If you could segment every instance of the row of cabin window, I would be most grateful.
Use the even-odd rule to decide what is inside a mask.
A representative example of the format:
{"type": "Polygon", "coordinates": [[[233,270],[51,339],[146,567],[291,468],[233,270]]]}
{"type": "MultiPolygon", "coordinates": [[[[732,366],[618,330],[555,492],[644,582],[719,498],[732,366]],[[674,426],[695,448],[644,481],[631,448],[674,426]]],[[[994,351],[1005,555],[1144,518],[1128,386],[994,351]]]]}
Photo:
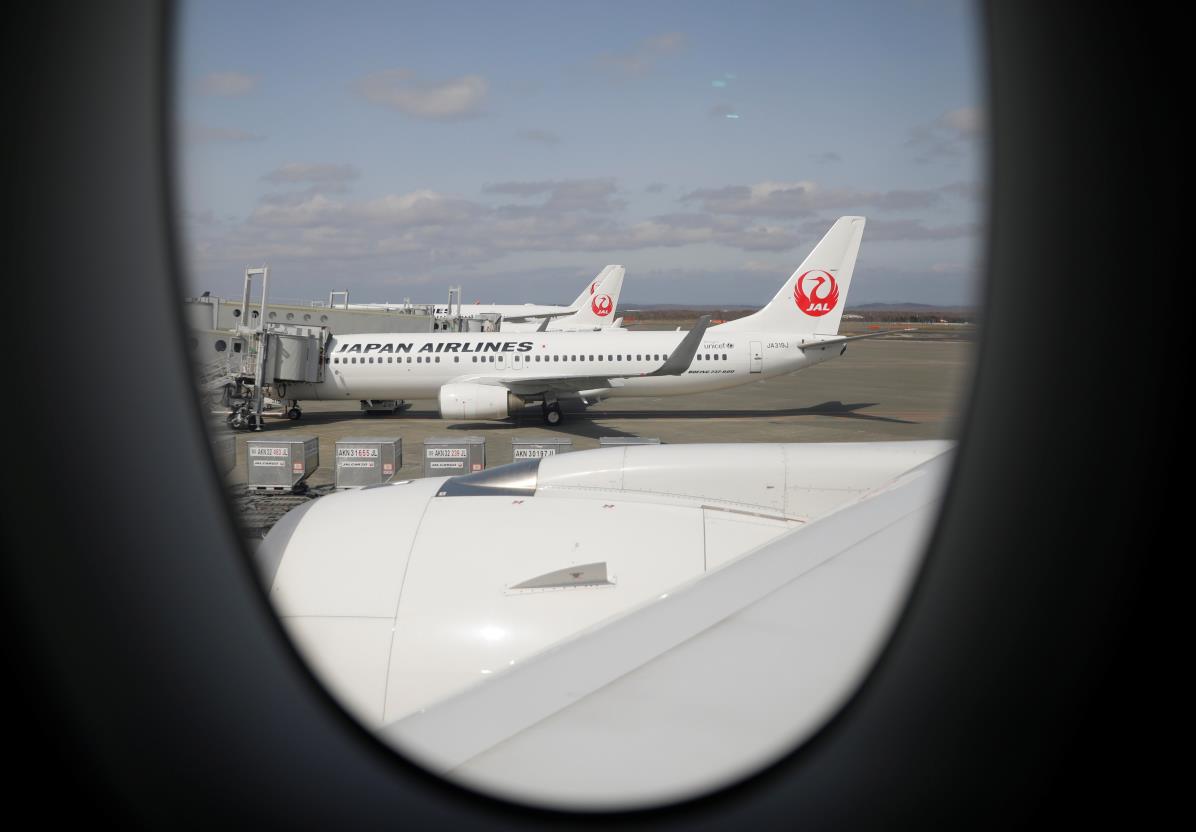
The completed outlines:
{"type": "MultiPolygon", "coordinates": [[[[573,361],[602,361],[602,356],[598,355],[596,360],[594,355],[584,356],[561,356],[557,355],[545,356],[536,355],[533,360],[546,362],[573,361]]],[[[637,354],[634,360],[640,361],[645,360],[661,361],[669,359],[667,354],[655,354],[647,355],[637,354]]],[[[696,360],[727,360],[727,354],[696,354],[696,360]]],[[[374,357],[362,357],[360,363],[391,363],[395,363],[394,356],[388,356],[385,362],[379,356],[376,362],[374,357]]],[[[471,356],[472,363],[477,363],[480,358],[483,363],[496,361],[494,355],[475,356],[471,356]]],[[[624,361],[623,355],[607,355],[606,361],[624,361]]],[[[440,363],[440,356],[428,356],[426,363],[440,363]]],[[[345,363],[358,363],[357,357],[346,357],[345,363]]],[[[415,356],[415,363],[425,363],[425,358],[421,356],[415,356]]],[[[333,363],[341,363],[340,357],[333,357],[333,363]]],[[[454,363],[460,363],[460,356],[454,356],[454,363]]],[[[405,359],[408,364],[413,363],[410,356],[405,359]]],[[[626,360],[632,360],[630,353],[626,360]]],[[[402,364],[402,356],[398,362],[402,364]]]]}
{"type": "MultiPolygon", "coordinates": [[[[586,361],[603,361],[602,355],[548,355],[542,356],[527,356],[528,361],[556,362],[561,361],[571,362],[586,361]]],[[[667,360],[667,355],[655,354],[638,354],[633,357],[630,353],[625,357],[621,354],[614,355],[608,354],[605,360],[614,361],[633,360],[637,361],[650,360],[654,361],[667,360]]]]}
{"type": "MultiPolygon", "coordinates": [[[[587,356],[561,356],[557,355],[545,356],[535,355],[534,360],[547,362],[572,361],[602,361],[602,356],[598,355],[596,360],[594,355],[587,356]]],[[[375,362],[375,357],[362,357],[360,363],[396,363],[394,356],[388,356],[385,362],[379,356],[375,362]]],[[[656,361],[667,360],[667,354],[660,354],[644,355],[635,355],[635,360],[641,361],[646,359],[656,361]]],[[[492,355],[475,356],[471,356],[472,363],[477,363],[480,359],[483,363],[495,361],[496,356],[492,355]]],[[[608,355],[606,361],[624,361],[624,355],[618,355],[608,355]]],[[[440,356],[427,356],[426,363],[440,363],[440,356]]],[[[343,363],[359,363],[358,358],[346,356],[343,363]]],[[[415,363],[425,363],[425,357],[421,356],[415,356],[415,363]]],[[[335,364],[342,363],[340,357],[333,357],[331,361],[335,364]]],[[[460,363],[460,356],[453,356],[455,363],[460,363]]],[[[412,357],[408,356],[405,360],[408,364],[412,363],[412,357]]],[[[632,360],[630,353],[626,360],[632,360]]],[[[398,363],[403,363],[400,355],[398,363]]],[[[533,359],[528,355],[527,360],[533,359]]],[[[716,354],[713,358],[719,358],[716,354]]],[[[520,356],[516,355],[516,359],[520,356]]]]}
{"type": "MultiPolygon", "coordinates": [[[[375,362],[375,357],[369,357],[367,362],[367,357],[362,357],[359,362],[357,357],[345,357],[343,363],[378,363],[396,363],[394,356],[388,356],[385,362],[380,355],[375,362]]],[[[440,356],[427,356],[426,363],[433,363],[433,357],[436,364],[440,362],[440,356]]],[[[415,356],[416,363],[425,363],[425,356],[415,356]]],[[[341,357],[333,357],[332,363],[342,363],[341,357]]],[[[412,357],[406,357],[406,363],[412,363],[412,357]]],[[[403,363],[401,355],[397,363],[403,363]]]]}

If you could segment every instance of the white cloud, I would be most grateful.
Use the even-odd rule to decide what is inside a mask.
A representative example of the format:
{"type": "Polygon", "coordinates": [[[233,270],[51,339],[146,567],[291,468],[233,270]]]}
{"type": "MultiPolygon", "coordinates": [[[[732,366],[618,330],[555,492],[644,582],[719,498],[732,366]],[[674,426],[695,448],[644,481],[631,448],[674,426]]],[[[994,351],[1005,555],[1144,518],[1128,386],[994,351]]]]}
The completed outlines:
{"type": "Polygon", "coordinates": [[[480,75],[466,75],[441,81],[422,81],[409,69],[395,69],[374,74],[361,79],[355,85],[357,92],[369,101],[420,119],[444,121],[473,117],[480,114],[489,86],[488,81],[480,75]]]}
{"type": "Polygon", "coordinates": [[[407,194],[383,196],[354,207],[351,212],[355,218],[384,225],[433,225],[459,223],[471,220],[484,209],[467,200],[442,194],[428,190],[421,190],[407,194]]]}
{"type": "MultiPolygon", "coordinates": [[[[981,226],[977,223],[964,223],[945,226],[929,227],[920,220],[907,219],[895,220],[883,220],[869,219],[865,233],[865,239],[870,242],[907,241],[938,241],[974,237],[981,233],[981,226]]],[[[803,230],[810,234],[819,234],[825,232],[826,224],[823,220],[803,224],[803,230]]]]}
{"type": "Polygon", "coordinates": [[[615,53],[605,53],[598,56],[597,62],[600,67],[625,75],[640,76],[649,73],[661,59],[678,53],[684,48],[686,41],[684,34],[677,32],[670,32],[640,41],[627,51],[615,53]]]}
{"type": "Polygon", "coordinates": [[[691,191],[680,198],[681,202],[698,202],[706,212],[766,217],[791,218],[810,216],[823,211],[840,211],[866,208],[897,211],[927,208],[941,201],[940,189],[916,190],[896,190],[881,192],[861,191],[843,188],[826,188],[813,181],[779,182],[766,181],[761,183],[691,191]]]}
{"type": "Polygon", "coordinates": [[[673,247],[694,244],[716,243],[744,250],[786,250],[796,245],[799,239],[793,229],[772,225],[744,225],[742,221],[732,217],[716,217],[705,214],[677,214],[658,216],[636,224],[626,231],[615,236],[611,241],[611,248],[637,248],[659,246],[673,247]]]}
{"type": "Polygon", "coordinates": [[[614,178],[501,182],[485,186],[482,193],[506,195],[524,198],[546,195],[547,199],[542,203],[532,207],[511,205],[499,207],[499,211],[511,215],[542,212],[557,213],[571,211],[582,211],[598,213],[606,213],[622,209],[627,203],[614,198],[618,190],[614,178]]]}
{"type": "Polygon", "coordinates": [[[252,92],[258,85],[259,76],[230,71],[209,74],[200,79],[198,86],[201,93],[205,95],[223,97],[237,97],[246,95],[252,92]]]}
{"type": "MultiPolygon", "coordinates": [[[[505,256],[541,252],[595,252],[598,260],[619,251],[714,244],[749,251],[786,251],[799,241],[794,229],[749,218],[693,213],[665,214],[633,223],[620,218],[624,203],[613,196],[619,192],[615,179],[598,179],[499,183],[486,189],[488,193],[512,195],[531,202],[523,205],[494,205],[428,190],[361,200],[310,191],[276,193],[262,197],[246,221],[213,225],[201,217],[188,218],[188,239],[199,269],[209,274],[236,270],[240,262],[271,260],[312,275],[356,263],[369,272],[415,273],[483,267],[505,256]]],[[[306,172],[284,166],[276,179],[302,181],[306,172]]]]}
{"type": "Polygon", "coordinates": [[[349,182],[359,177],[359,172],[353,165],[330,163],[288,163],[264,175],[262,180],[276,184],[310,184],[314,191],[342,192],[346,190],[349,182]]]}
{"type": "Polygon", "coordinates": [[[361,203],[334,199],[322,193],[304,193],[293,199],[276,196],[263,199],[248,219],[251,225],[300,228],[309,227],[344,227],[361,224],[394,227],[463,223],[483,210],[469,201],[428,190],[422,190],[400,195],[388,195],[361,203]]]}
{"type": "Polygon", "coordinates": [[[931,123],[914,126],[906,144],[914,150],[916,160],[920,162],[931,162],[961,157],[971,149],[986,130],[986,121],[984,111],[973,106],[946,111],[931,123]]]}
{"type": "Polygon", "coordinates": [[[944,113],[937,122],[938,126],[946,130],[951,131],[961,138],[973,138],[979,136],[985,127],[983,111],[978,108],[959,108],[944,113]]]}
{"type": "MultiPolygon", "coordinates": [[[[875,204],[920,202],[924,192],[861,192],[820,188],[809,182],[769,182],[687,193],[695,209],[633,219],[626,216],[617,181],[613,177],[570,180],[507,181],[488,185],[476,199],[424,189],[361,200],[321,190],[285,191],[262,197],[246,221],[214,224],[204,216],[188,217],[188,238],[201,268],[208,273],[239,268],[238,263],[273,259],[309,274],[330,273],[349,264],[358,264],[364,281],[372,274],[461,274],[472,269],[487,270],[508,255],[519,258],[535,253],[592,253],[597,261],[627,251],[717,247],[751,254],[740,273],[780,280],[789,266],[778,266],[770,260],[787,261],[797,248],[821,237],[830,222],[820,210],[844,202],[867,200],[875,204]],[[494,196],[508,197],[507,203],[495,202],[494,196]]],[[[871,241],[946,241],[978,235],[979,224],[928,225],[921,219],[870,220],[866,237],[871,241]]],[[[265,179],[282,184],[342,182],[358,174],[352,166],[323,163],[291,163],[271,172],[265,179]]],[[[954,262],[959,255],[939,249],[927,264],[954,262]]],[[[926,193],[964,189],[958,183],[926,193]]]]}

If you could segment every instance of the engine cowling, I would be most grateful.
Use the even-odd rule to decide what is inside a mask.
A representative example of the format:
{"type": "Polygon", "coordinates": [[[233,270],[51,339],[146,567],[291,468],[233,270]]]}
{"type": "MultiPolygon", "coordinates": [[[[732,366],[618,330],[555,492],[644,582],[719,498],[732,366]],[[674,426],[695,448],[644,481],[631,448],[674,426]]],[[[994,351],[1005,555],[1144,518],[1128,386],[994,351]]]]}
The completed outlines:
{"type": "Polygon", "coordinates": [[[501,386],[464,383],[455,383],[442,386],[439,393],[439,407],[442,418],[467,419],[473,418],[484,419],[503,419],[524,406],[525,401],[501,386]]]}

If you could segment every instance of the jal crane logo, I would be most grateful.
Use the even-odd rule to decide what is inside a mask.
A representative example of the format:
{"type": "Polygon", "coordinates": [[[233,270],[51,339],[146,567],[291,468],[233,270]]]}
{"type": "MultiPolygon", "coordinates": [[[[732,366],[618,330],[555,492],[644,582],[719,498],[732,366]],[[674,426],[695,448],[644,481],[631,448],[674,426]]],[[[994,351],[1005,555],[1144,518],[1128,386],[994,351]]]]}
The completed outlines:
{"type": "Polygon", "coordinates": [[[838,302],[839,292],[835,278],[827,270],[815,269],[803,273],[796,281],[794,293],[795,303],[801,311],[810,316],[817,317],[827,314],[834,309],[838,302]]]}
{"type": "Polygon", "coordinates": [[[604,317],[610,314],[613,308],[613,304],[610,295],[605,294],[595,296],[591,304],[592,310],[598,317],[604,317]]]}

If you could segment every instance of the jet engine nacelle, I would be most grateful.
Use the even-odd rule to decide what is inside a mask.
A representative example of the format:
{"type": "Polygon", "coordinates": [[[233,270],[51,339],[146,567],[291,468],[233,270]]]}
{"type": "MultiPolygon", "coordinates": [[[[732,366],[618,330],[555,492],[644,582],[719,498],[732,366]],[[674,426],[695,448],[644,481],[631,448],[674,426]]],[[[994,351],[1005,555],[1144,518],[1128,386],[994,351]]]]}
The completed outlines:
{"type": "Polygon", "coordinates": [[[525,401],[501,386],[464,383],[455,383],[442,386],[439,393],[439,407],[442,418],[471,419],[503,419],[524,406],[525,401]]]}

